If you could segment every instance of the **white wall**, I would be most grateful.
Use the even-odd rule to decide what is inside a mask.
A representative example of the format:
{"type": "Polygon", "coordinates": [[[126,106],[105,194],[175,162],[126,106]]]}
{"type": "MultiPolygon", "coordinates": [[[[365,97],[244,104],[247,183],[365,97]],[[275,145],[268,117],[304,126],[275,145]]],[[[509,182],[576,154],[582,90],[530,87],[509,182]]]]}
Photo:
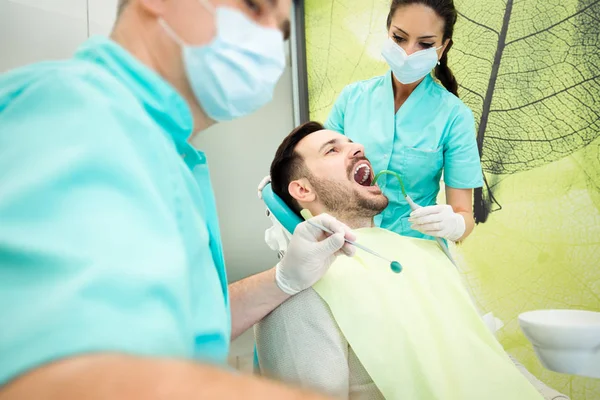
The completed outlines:
{"type": "Polygon", "coordinates": [[[0,72],[22,65],[42,60],[57,59],[69,57],[77,46],[87,38],[87,9],[85,0],[0,0],[0,72]]]}
{"type": "Polygon", "coordinates": [[[89,32],[90,36],[99,35],[107,35],[111,31],[116,15],[118,0],[87,0],[89,13],[89,32]]]}
{"type": "MultiPolygon", "coordinates": [[[[270,163],[277,147],[283,138],[293,128],[292,80],[288,49],[288,67],[277,87],[273,102],[253,115],[240,120],[214,126],[195,140],[194,145],[207,153],[210,165],[220,219],[229,279],[234,281],[273,266],[277,261],[276,255],[264,243],[264,230],[269,226],[262,202],[257,199],[256,187],[261,178],[267,174],[270,163]]],[[[0,0],[0,72],[32,62],[69,57],[89,35],[109,34],[115,17],[117,0],[0,0]]]]}
{"type": "Polygon", "coordinates": [[[283,139],[293,129],[292,80],[292,75],[288,56],[288,66],[275,91],[274,101],[253,115],[234,121],[216,125],[194,139],[193,145],[207,153],[220,218],[229,280],[234,281],[273,266],[277,261],[276,254],[269,249],[264,241],[264,230],[270,226],[269,221],[265,214],[264,204],[257,196],[257,186],[260,181],[269,171],[270,164],[277,148],[283,139]]]}

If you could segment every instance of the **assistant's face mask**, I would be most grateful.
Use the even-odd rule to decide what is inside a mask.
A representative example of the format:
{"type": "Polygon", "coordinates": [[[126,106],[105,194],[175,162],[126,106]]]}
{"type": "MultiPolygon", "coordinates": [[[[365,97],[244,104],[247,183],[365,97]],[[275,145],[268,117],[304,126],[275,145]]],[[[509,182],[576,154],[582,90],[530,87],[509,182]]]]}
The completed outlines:
{"type": "Polygon", "coordinates": [[[159,20],[167,32],[182,48],[182,55],[188,81],[198,102],[209,117],[216,121],[225,121],[251,114],[272,100],[274,89],[285,68],[285,55],[283,34],[277,29],[263,27],[250,19],[240,11],[232,8],[222,7],[215,8],[206,0],[199,0],[216,18],[216,37],[207,45],[197,46],[187,45],[164,20],[159,20]]]}
{"type": "Polygon", "coordinates": [[[416,82],[429,74],[438,62],[437,50],[443,47],[425,49],[414,53],[408,56],[402,47],[395,43],[393,39],[389,37],[384,44],[382,50],[382,55],[389,65],[393,72],[397,80],[404,84],[410,84],[416,82]]]}

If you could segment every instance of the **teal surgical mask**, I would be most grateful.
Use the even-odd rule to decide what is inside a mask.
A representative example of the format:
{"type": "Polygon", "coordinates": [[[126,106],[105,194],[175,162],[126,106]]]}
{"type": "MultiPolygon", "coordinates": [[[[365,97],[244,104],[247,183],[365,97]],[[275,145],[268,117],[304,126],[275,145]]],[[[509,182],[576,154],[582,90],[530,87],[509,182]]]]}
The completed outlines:
{"type": "Polygon", "coordinates": [[[392,38],[388,38],[384,44],[382,51],[382,55],[389,65],[397,80],[404,84],[410,84],[416,82],[424,77],[431,72],[438,62],[437,50],[443,47],[425,49],[408,55],[403,48],[396,43],[392,38]]]}
{"type": "Polygon", "coordinates": [[[209,117],[216,121],[225,121],[251,114],[272,100],[275,87],[285,68],[285,55],[283,33],[276,29],[264,27],[256,23],[238,10],[226,7],[215,7],[207,0],[199,0],[216,18],[216,36],[208,45],[194,46],[185,43],[164,20],[159,20],[167,32],[182,48],[182,55],[188,81],[198,102],[209,117]]]}

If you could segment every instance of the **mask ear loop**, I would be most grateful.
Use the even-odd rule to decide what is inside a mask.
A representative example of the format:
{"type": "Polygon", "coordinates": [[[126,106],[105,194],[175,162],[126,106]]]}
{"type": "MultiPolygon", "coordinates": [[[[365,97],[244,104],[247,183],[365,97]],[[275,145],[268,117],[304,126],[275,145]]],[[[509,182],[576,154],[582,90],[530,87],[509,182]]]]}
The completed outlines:
{"type": "Polygon", "coordinates": [[[166,32],[180,47],[184,47],[186,45],[184,42],[177,34],[164,20],[165,19],[159,18],[158,22],[163,28],[166,32]]]}
{"type": "Polygon", "coordinates": [[[200,3],[210,12],[214,15],[216,10],[215,11],[215,6],[207,0],[199,0],[200,3]]]}
{"type": "MultiPolygon", "coordinates": [[[[452,38],[449,38],[448,43],[448,45],[446,49],[445,50],[446,54],[452,47],[453,43],[452,38]]],[[[436,47],[436,52],[441,48],[445,46],[443,45],[437,48],[436,47]]],[[[440,65],[440,61],[438,60],[437,64],[438,66],[440,65]]],[[[442,55],[442,59],[444,55],[444,53],[443,52],[442,55]]]]}
{"type": "MultiPolygon", "coordinates": [[[[437,54],[437,50],[438,50],[444,47],[444,45],[442,45],[440,46],[436,48],[435,49],[437,54]]],[[[437,66],[438,65],[440,65],[440,62],[438,58],[437,66]]]]}

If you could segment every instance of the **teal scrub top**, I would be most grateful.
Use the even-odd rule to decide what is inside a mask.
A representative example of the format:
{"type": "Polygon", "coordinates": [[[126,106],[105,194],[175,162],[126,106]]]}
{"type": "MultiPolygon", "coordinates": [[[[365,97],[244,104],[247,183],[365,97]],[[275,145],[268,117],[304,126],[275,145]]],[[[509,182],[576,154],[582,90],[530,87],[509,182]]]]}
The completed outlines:
{"type": "MultiPolygon", "coordinates": [[[[371,162],[375,173],[384,170],[393,170],[401,175],[407,194],[420,206],[435,205],[440,188],[440,179],[443,173],[445,186],[460,189],[471,189],[483,186],[483,177],[476,140],[475,125],[472,112],[463,102],[440,85],[430,75],[426,76],[395,114],[395,109],[391,70],[386,75],[354,83],[345,87],[336,102],[325,124],[326,128],[342,133],[355,142],[364,145],[366,155],[371,162]]],[[[388,207],[375,218],[376,225],[403,235],[429,239],[434,238],[411,229],[408,220],[411,210],[401,192],[400,185],[395,177],[385,175],[377,182],[390,200],[388,207]]]]}
{"type": "Polygon", "coordinates": [[[15,70],[0,77],[0,353],[0,385],[33,368],[61,358],[93,352],[117,352],[136,355],[199,360],[224,366],[228,354],[231,329],[226,275],[214,197],[205,156],[187,144],[193,129],[192,115],[184,99],[165,81],[108,38],[94,38],[85,43],[70,61],[41,63],[15,70]]]}

